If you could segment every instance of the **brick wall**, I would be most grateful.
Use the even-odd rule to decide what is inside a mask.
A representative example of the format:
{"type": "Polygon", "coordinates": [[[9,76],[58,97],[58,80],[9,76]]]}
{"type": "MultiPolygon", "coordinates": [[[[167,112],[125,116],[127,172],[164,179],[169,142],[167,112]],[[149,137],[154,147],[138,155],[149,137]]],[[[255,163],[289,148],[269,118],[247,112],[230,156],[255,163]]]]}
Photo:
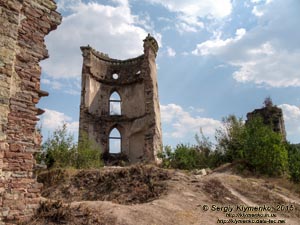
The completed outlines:
{"type": "Polygon", "coordinates": [[[39,203],[40,199],[40,190],[41,186],[36,180],[33,172],[35,165],[33,154],[39,150],[41,138],[35,129],[38,118],[36,116],[43,112],[35,106],[41,97],[48,94],[40,89],[40,81],[41,69],[38,62],[48,57],[48,54],[44,42],[44,38],[50,31],[55,29],[61,23],[61,18],[60,14],[56,12],[56,5],[54,1],[50,0],[0,0],[0,210],[0,224],[14,224],[20,221],[28,219],[33,214],[39,203]]]}

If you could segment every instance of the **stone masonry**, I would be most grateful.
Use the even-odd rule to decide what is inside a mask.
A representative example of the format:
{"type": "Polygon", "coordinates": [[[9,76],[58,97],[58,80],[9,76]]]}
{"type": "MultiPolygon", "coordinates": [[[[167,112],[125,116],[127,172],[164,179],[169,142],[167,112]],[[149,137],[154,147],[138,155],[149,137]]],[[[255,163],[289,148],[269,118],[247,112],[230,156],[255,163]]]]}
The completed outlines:
{"type": "Polygon", "coordinates": [[[0,0],[0,115],[0,224],[14,224],[26,220],[32,216],[40,201],[40,192],[41,184],[37,183],[34,173],[35,164],[34,153],[40,150],[41,137],[35,128],[36,124],[38,120],[37,115],[42,114],[44,111],[35,107],[41,97],[47,95],[47,92],[40,90],[40,81],[41,69],[39,65],[40,61],[48,57],[48,55],[44,41],[44,37],[52,30],[56,29],[57,25],[61,23],[61,18],[60,14],[56,12],[56,3],[52,0],[0,0]]]}
{"type": "Polygon", "coordinates": [[[259,116],[263,119],[263,123],[268,126],[272,127],[273,131],[274,131],[282,135],[283,140],[286,140],[286,135],[285,126],[284,122],[282,109],[275,106],[271,104],[270,104],[260,109],[256,109],[253,111],[247,114],[247,121],[248,121],[257,116],[259,116]]]}
{"type": "Polygon", "coordinates": [[[111,154],[109,142],[111,141],[110,134],[113,129],[117,129],[120,133],[121,151],[119,155],[125,155],[130,163],[157,161],[156,153],[162,149],[162,142],[160,113],[158,93],[156,63],[155,60],[158,49],[158,44],[154,38],[148,35],[144,41],[144,54],[138,57],[125,60],[119,60],[110,58],[106,55],[96,51],[89,46],[81,48],[83,55],[82,88],[80,111],[80,140],[82,133],[87,133],[90,139],[93,139],[104,155],[104,160],[117,155],[112,153],[111,154]],[[115,114],[110,113],[112,105],[115,101],[120,105],[119,113],[115,114]],[[114,92],[121,98],[118,101],[110,99],[114,92]]]}

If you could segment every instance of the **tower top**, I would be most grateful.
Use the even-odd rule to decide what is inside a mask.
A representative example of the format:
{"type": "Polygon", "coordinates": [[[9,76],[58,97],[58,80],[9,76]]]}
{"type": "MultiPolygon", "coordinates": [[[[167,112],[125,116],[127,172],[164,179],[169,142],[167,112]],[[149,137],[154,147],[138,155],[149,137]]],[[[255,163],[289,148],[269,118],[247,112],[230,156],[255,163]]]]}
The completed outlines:
{"type": "Polygon", "coordinates": [[[153,37],[148,33],[148,36],[143,40],[144,42],[144,53],[146,53],[146,52],[149,48],[152,49],[155,54],[156,55],[158,51],[159,47],[157,42],[155,38],[153,37]]]}

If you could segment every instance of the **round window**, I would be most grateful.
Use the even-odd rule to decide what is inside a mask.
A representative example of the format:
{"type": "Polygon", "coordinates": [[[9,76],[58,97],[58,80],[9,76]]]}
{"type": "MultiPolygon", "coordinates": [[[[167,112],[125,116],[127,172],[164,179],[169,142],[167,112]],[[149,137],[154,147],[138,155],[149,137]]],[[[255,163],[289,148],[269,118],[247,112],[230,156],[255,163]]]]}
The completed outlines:
{"type": "Polygon", "coordinates": [[[112,76],[113,79],[116,80],[120,77],[119,76],[118,74],[114,73],[112,76]]]}

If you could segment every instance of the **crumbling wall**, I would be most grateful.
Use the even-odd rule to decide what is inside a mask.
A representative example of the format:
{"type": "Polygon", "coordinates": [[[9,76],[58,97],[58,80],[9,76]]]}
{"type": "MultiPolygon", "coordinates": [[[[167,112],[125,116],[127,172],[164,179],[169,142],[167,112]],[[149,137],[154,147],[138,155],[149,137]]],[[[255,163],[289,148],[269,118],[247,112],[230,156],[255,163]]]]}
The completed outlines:
{"type": "Polygon", "coordinates": [[[144,41],[144,54],[138,57],[126,60],[111,59],[106,55],[96,51],[89,46],[81,48],[83,55],[82,86],[82,90],[80,110],[80,135],[83,131],[98,144],[105,156],[109,155],[109,135],[112,129],[117,128],[121,135],[121,152],[128,157],[129,161],[133,163],[144,161],[153,161],[157,160],[157,151],[160,151],[162,146],[161,127],[157,80],[156,64],[155,60],[158,49],[157,41],[149,35],[144,41]],[[121,96],[121,115],[110,115],[110,104],[109,100],[111,95],[115,91],[121,96]],[[117,78],[112,77],[117,73],[117,78]]]}
{"type": "Polygon", "coordinates": [[[270,126],[273,130],[274,131],[282,135],[283,140],[286,140],[286,135],[285,124],[284,122],[282,109],[272,105],[266,105],[266,106],[260,109],[256,109],[253,111],[247,114],[247,121],[248,121],[257,116],[260,116],[263,120],[264,124],[270,126]]]}
{"type": "Polygon", "coordinates": [[[0,0],[0,59],[0,224],[13,224],[28,219],[33,213],[38,206],[40,199],[40,190],[41,186],[36,180],[34,174],[35,162],[33,154],[39,150],[41,138],[35,129],[36,124],[38,120],[37,116],[44,111],[35,107],[41,97],[48,93],[40,90],[40,81],[41,69],[39,65],[39,61],[48,57],[48,54],[44,42],[44,37],[52,30],[56,29],[57,25],[61,23],[61,18],[60,14],[56,12],[56,3],[52,0],[0,0]]]}

